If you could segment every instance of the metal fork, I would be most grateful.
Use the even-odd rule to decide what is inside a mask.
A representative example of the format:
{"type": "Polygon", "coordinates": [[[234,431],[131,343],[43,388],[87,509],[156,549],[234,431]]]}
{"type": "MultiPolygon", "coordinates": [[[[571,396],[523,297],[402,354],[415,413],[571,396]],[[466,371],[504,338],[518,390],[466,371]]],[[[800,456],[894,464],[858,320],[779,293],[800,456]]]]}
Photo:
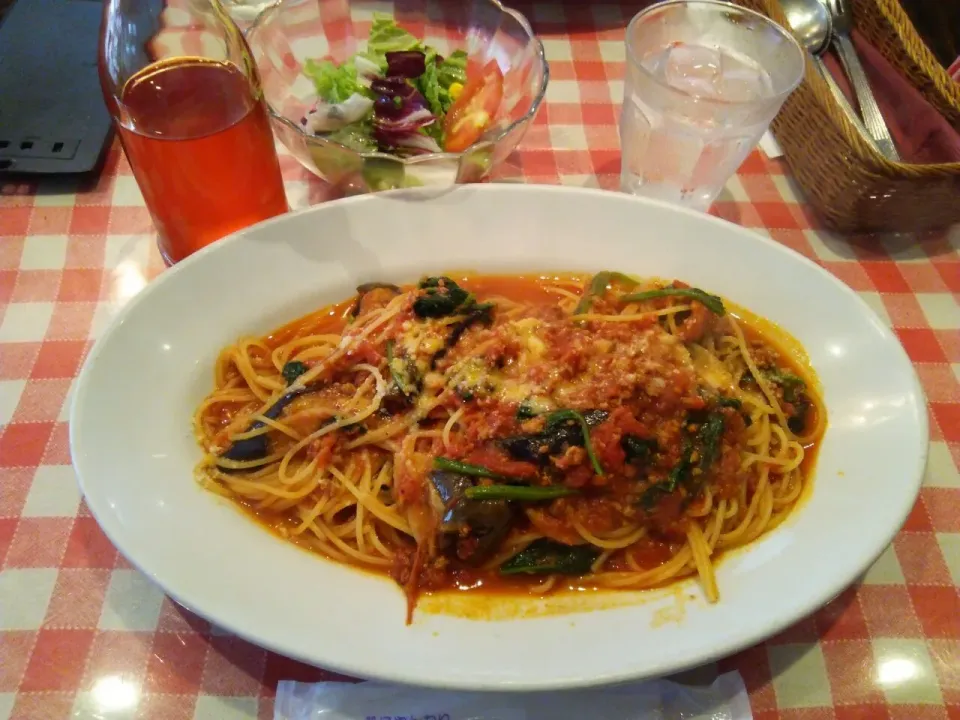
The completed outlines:
{"type": "Polygon", "coordinates": [[[899,162],[900,158],[888,128],[871,89],[865,72],[850,38],[850,33],[852,26],[852,16],[845,0],[821,0],[830,12],[833,20],[833,41],[845,71],[853,86],[867,130],[882,154],[890,160],[899,162]]]}

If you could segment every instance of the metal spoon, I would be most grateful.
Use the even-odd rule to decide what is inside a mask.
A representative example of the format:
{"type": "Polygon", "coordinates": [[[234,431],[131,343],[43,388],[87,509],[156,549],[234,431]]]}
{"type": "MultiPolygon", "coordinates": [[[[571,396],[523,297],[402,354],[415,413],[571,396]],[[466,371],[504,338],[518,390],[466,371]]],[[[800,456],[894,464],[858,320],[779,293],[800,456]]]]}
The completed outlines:
{"type": "Polygon", "coordinates": [[[833,35],[833,26],[831,14],[821,0],[780,0],[780,4],[790,26],[798,40],[813,57],[814,64],[827,83],[835,99],[847,118],[865,140],[879,152],[879,149],[863,123],[850,104],[824,63],[821,56],[828,48],[833,35]]]}
{"type": "Polygon", "coordinates": [[[852,17],[847,3],[843,0],[821,0],[830,12],[833,24],[833,40],[846,73],[853,86],[867,129],[882,153],[891,160],[899,161],[899,156],[888,128],[880,110],[849,34],[852,27],[852,17]]]}

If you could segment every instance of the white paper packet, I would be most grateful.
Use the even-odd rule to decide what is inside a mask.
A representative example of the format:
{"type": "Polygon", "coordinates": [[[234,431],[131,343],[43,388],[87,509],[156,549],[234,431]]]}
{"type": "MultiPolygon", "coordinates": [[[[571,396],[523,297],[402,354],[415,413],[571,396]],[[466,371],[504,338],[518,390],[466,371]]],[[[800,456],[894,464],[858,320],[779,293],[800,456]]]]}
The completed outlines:
{"type": "Polygon", "coordinates": [[[591,690],[517,694],[449,692],[371,682],[356,684],[333,682],[314,684],[282,681],[278,684],[274,720],[752,720],[749,699],[739,673],[732,672],[720,676],[709,686],[693,687],[663,680],[591,690]]]}
{"type": "Polygon", "coordinates": [[[759,145],[768,158],[773,159],[784,156],[784,152],[772,133],[768,130],[764,134],[759,142],[759,145]]]}

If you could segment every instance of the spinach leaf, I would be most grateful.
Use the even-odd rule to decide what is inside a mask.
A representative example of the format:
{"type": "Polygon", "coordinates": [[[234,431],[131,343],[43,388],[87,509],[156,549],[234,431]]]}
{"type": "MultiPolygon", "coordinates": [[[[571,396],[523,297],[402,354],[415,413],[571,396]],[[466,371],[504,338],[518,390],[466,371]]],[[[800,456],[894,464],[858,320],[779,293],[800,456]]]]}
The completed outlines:
{"type": "MultiPolygon", "coordinates": [[[[552,401],[548,398],[536,396],[532,396],[524,400],[518,407],[515,416],[518,421],[525,421],[551,412],[553,407],[552,401]]],[[[598,420],[592,418],[591,412],[588,412],[585,416],[589,425],[598,424],[606,418],[606,413],[598,420]]]]}
{"type": "Polygon", "coordinates": [[[292,384],[299,376],[305,373],[309,370],[308,366],[304,363],[299,361],[290,361],[285,364],[282,369],[282,374],[288,386],[292,384]]]}
{"type": "Polygon", "coordinates": [[[431,357],[430,368],[434,369],[439,361],[455,346],[466,331],[475,324],[481,324],[488,327],[492,324],[495,305],[491,303],[476,303],[470,295],[466,302],[457,312],[466,313],[466,317],[453,326],[444,343],[444,347],[431,357]]]}
{"type": "Polygon", "coordinates": [[[619,272],[613,271],[603,271],[598,273],[592,278],[587,290],[573,311],[573,315],[583,314],[588,312],[592,306],[595,297],[602,294],[612,282],[620,282],[632,286],[636,286],[637,282],[629,276],[619,272]]]}
{"type": "Polygon", "coordinates": [[[803,379],[792,373],[778,369],[770,369],[763,372],[770,380],[778,385],[782,388],[785,401],[791,403],[797,402],[801,393],[806,389],[806,384],[803,379]]]}
{"type": "Polygon", "coordinates": [[[709,294],[697,288],[659,288],[626,295],[620,298],[621,303],[639,302],[664,297],[673,296],[684,297],[701,303],[716,315],[721,316],[725,315],[725,308],[721,299],[717,296],[709,294]]]}
{"type": "Polygon", "coordinates": [[[783,399],[794,407],[794,412],[788,419],[788,427],[794,434],[801,434],[804,430],[806,423],[806,417],[811,405],[809,398],[806,393],[806,384],[803,379],[792,373],[775,368],[763,370],[768,379],[780,386],[783,392],[783,399]]]}
{"type": "Polygon", "coordinates": [[[547,417],[546,426],[546,432],[549,433],[554,431],[559,428],[561,424],[571,421],[578,423],[582,431],[583,444],[595,473],[600,476],[604,476],[604,471],[595,454],[590,437],[590,425],[585,416],[577,411],[568,409],[551,412],[547,417]]]}
{"type": "Polygon", "coordinates": [[[706,479],[709,470],[720,456],[720,445],[725,427],[725,419],[721,412],[710,412],[693,436],[686,436],[681,447],[681,457],[677,464],[673,467],[665,480],[648,488],[639,501],[645,509],[653,509],[661,498],[674,492],[682,485],[687,485],[691,497],[695,496],[706,479]]]}
{"type": "Polygon", "coordinates": [[[699,454],[697,465],[701,472],[701,476],[705,476],[710,467],[716,462],[720,454],[720,445],[725,427],[724,416],[720,413],[709,413],[707,420],[700,426],[696,438],[699,454]]]}
{"type": "Polygon", "coordinates": [[[504,575],[527,574],[549,574],[582,575],[588,573],[601,552],[598,548],[589,545],[569,546],[542,537],[530,544],[526,548],[504,562],[500,567],[500,573],[504,575]]]}
{"type": "Polygon", "coordinates": [[[361,422],[360,422],[349,425],[342,426],[341,431],[345,436],[352,438],[360,437],[368,433],[366,426],[361,422]]]}
{"type": "Polygon", "coordinates": [[[627,434],[621,438],[620,444],[625,453],[627,462],[632,464],[639,465],[645,464],[651,457],[657,448],[656,440],[641,438],[637,435],[627,434]]]}
{"type": "Polygon", "coordinates": [[[529,401],[525,401],[519,405],[515,415],[516,419],[520,421],[532,419],[539,414],[530,403],[529,401]]]}
{"type": "Polygon", "coordinates": [[[558,430],[562,427],[570,427],[571,420],[580,423],[581,421],[591,428],[600,424],[606,420],[608,416],[608,412],[601,410],[591,410],[581,413],[578,411],[570,409],[563,409],[549,412],[546,417],[546,423],[545,428],[547,432],[552,432],[558,430]]]}
{"type": "Polygon", "coordinates": [[[727,407],[732,408],[738,410],[742,408],[742,402],[738,399],[725,396],[721,396],[717,401],[717,405],[720,407],[727,407]]]}
{"type": "Polygon", "coordinates": [[[408,398],[416,394],[417,388],[417,380],[415,366],[404,358],[396,357],[394,353],[395,344],[393,340],[389,340],[386,344],[386,355],[388,367],[392,379],[397,388],[402,394],[408,398]]]}
{"type": "Polygon", "coordinates": [[[427,277],[419,283],[419,288],[425,292],[415,300],[413,306],[414,313],[421,318],[436,318],[454,315],[465,303],[472,296],[451,279],[446,277],[427,277]]]}
{"type": "Polygon", "coordinates": [[[585,446],[585,440],[589,435],[580,422],[581,417],[588,428],[598,425],[608,418],[608,413],[601,410],[588,411],[582,414],[571,410],[561,410],[549,413],[546,417],[546,424],[543,432],[526,435],[508,436],[499,440],[498,444],[513,458],[541,464],[546,463],[550,456],[560,454],[570,445],[585,446]],[[568,413],[575,413],[577,417],[568,413]]]}
{"type": "Polygon", "coordinates": [[[495,479],[508,481],[512,480],[515,481],[520,479],[490,470],[481,466],[441,457],[434,457],[434,469],[469,476],[495,479]]]}
{"type": "Polygon", "coordinates": [[[550,500],[577,494],[576,490],[562,486],[543,486],[501,485],[495,484],[493,485],[477,485],[466,490],[465,494],[468,499],[477,500],[500,500],[524,502],[533,502],[550,500]]]}

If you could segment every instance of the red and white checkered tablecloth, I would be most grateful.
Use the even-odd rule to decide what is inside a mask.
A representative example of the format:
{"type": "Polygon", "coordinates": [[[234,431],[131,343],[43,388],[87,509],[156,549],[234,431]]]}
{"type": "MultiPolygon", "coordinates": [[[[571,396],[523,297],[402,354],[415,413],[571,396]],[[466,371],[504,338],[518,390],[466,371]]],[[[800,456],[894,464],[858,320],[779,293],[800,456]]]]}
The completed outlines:
{"type": "MultiPolygon", "coordinates": [[[[1,185],[0,194],[0,719],[132,718],[228,720],[271,716],[277,679],[322,679],[330,675],[274,655],[223,632],[178,607],[121,557],[99,529],[80,499],[68,449],[67,412],[72,383],[85,354],[117,309],[162,270],[150,218],[121,152],[114,146],[99,179],[1,185]]],[[[855,289],[898,335],[915,364],[930,404],[931,456],[920,499],[895,542],[858,583],[820,611],[767,642],[705,669],[738,669],[748,685],[755,718],[809,720],[960,719],[960,267],[960,231],[853,239],[822,231],[798,195],[784,166],[755,152],[732,179],[715,212],[807,255],[855,289]]],[[[616,120],[624,70],[623,27],[637,8],[625,3],[550,2],[520,2],[544,40],[553,76],[547,100],[507,175],[529,182],[617,188],[620,159],[616,120]]],[[[282,159],[291,206],[302,207],[325,199],[325,188],[288,156],[282,159]]]]}

